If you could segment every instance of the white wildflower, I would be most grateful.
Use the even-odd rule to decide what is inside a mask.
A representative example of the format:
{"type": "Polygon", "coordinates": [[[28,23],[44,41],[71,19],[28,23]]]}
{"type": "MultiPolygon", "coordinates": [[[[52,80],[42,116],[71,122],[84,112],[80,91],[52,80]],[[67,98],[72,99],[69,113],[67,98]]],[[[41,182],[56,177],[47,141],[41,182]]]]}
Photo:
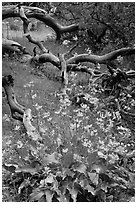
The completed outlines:
{"type": "Polygon", "coordinates": [[[17,143],[17,148],[21,148],[23,145],[24,144],[20,141],[17,141],[16,145],[17,143]]]}
{"type": "Polygon", "coordinates": [[[67,153],[68,152],[68,148],[62,150],[63,153],[67,153]]]}
{"type": "Polygon", "coordinates": [[[42,114],[43,118],[46,118],[50,116],[50,112],[46,112],[42,114]]]}
{"type": "Polygon", "coordinates": [[[32,94],[32,99],[35,99],[37,96],[36,92],[33,96],[32,94]]]}
{"type": "Polygon", "coordinates": [[[71,42],[68,40],[64,40],[62,44],[65,45],[69,45],[67,44],[71,42]]]}
{"type": "Polygon", "coordinates": [[[34,106],[35,106],[36,110],[38,110],[42,108],[42,106],[39,106],[37,102],[34,106]]]}
{"type": "Polygon", "coordinates": [[[10,118],[9,118],[8,114],[6,114],[3,116],[3,120],[8,121],[6,122],[10,122],[10,118]]]}
{"type": "Polygon", "coordinates": [[[77,115],[77,117],[83,117],[83,113],[82,112],[78,112],[77,115]]]}
{"type": "Polygon", "coordinates": [[[14,129],[15,130],[19,130],[20,129],[20,125],[16,125],[14,129]]]}

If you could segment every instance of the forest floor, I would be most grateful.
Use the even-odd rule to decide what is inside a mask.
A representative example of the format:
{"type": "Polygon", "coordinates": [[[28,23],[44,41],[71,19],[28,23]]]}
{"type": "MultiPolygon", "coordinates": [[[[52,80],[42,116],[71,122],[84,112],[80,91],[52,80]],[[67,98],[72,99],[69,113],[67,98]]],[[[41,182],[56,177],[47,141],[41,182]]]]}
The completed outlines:
{"type": "MultiPolygon", "coordinates": [[[[122,122],[117,130],[115,123],[112,126],[112,117],[110,109],[107,108],[104,102],[106,98],[97,93],[96,89],[90,85],[90,75],[83,73],[69,73],[68,98],[63,99],[61,92],[61,84],[60,71],[48,63],[43,67],[41,69],[27,65],[15,60],[3,59],[2,70],[2,75],[11,74],[14,79],[14,88],[18,102],[27,108],[31,108],[33,115],[38,116],[33,120],[33,124],[38,130],[43,138],[45,147],[44,151],[48,154],[53,155],[54,152],[57,152],[60,144],[63,146],[63,156],[61,160],[63,167],[67,168],[76,160],[88,165],[89,171],[92,169],[92,164],[96,162],[100,156],[112,164],[118,163],[119,159],[117,152],[122,156],[120,158],[123,163],[124,161],[125,154],[134,154],[134,133],[122,122]],[[77,104],[73,97],[78,93],[84,94],[90,102],[89,104],[77,104]]],[[[2,107],[2,135],[3,163],[25,165],[26,158],[28,158],[28,150],[26,144],[26,139],[22,133],[21,135],[21,123],[11,118],[9,107],[5,98],[4,97],[2,107]]],[[[108,193],[107,201],[131,201],[132,197],[134,197],[134,170],[133,160],[129,166],[126,159],[125,163],[120,164],[119,169],[123,166],[126,170],[124,173],[130,169],[128,176],[125,180],[120,176],[123,179],[120,186],[116,186],[118,192],[112,192],[113,197],[110,198],[110,192],[106,192],[108,193]],[[128,190],[121,193],[119,192],[124,184],[128,190]]],[[[3,202],[9,202],[20,201],[21,196],[14,188],[9,190],[8,186],[3,182],[3,202]]],[[[56,44],[56,46],[49,44],[48,42],[49,48],[55,54],[59,52],[65,52],[67,48],[56,44]]],[[[3,167],[3,181],[10,175],[3,167]]],[[[107,165],[103,164],[103,172],[106,167],[107,165]]],[[[118,175],[114,174],[116,177],[112,178],[117,180],[118,175]]],[[[54,157],[53,160],[57,161],[54,157]]],[[[101,199],[103,199],[101,193],[101,199]]]]}
{"type": "MultiPolygon", "coordinates": [[[[32,73],[33,71],[31,67],[12,61],[11,62],[3,61],[3,75],[7,74],[11,74],[15,80],[15,94],[16,92],[18,102],[28,108],[31,108],[34,115],[38,115],[38,112],[35,107],[39,106],[43,106],[41,112],[39,109],[39,115],[37,116],[41,117],[42,114],[47,113],[47,118],[49,113],[51,114],[49,115],[56,115],[53,113],[59,109],[59,100],[55,97],[55,93],[59,90],[60,86],[60,82],[51,80],[45,76],[39,75],[41,76],[35,75],[37,74],[32,73]],[[37,94],[35,98],[36,99],[33,99],[33,95],[34,95],[37,94]]],[[[20,154],[19,156],[17,151],[16,153],[16,148],[15,148],[18,143],[18,141],[21,141],[20,135],[16,134],[16,127],[18,126],[18,122],[11,118],[10,114],[10,110],[8,105],[6,99],[3,99],[2,109],[3,115],[2,123],[3,125],[2,133],[3,135],[2,139],[3,155],[3,162],[10,163],[14,163],[16,160],[16,162],[20,160],[20,154]]],[[[8,201],[10,201],[9,196],[8,194],[7,197],[8,201]]],[[[50,146],[50,140],[49,142],[48,140],[49,144],[50,146]]],[[[55,137],[54,140],[56,140],[55,137]]]]}
{"type": "MultiPolygon", "coordinates": [[[[2,74],[7,75],[11,74],[14,79],[14,87],[15,93],[17,97],[18,102],[27,108],[31,108],[33,114],[37,116],[37,119],[34,119],[33,123],[37,128],[41,128],[39,124],[41,119],[43,118],[43,123],[40,131],[46,135],[45,142],[48,149],[47,152],[53,153],[57,147],[57,139],[59,135],[63,135],[66,146],[65,148],[68,148],[66,141],[70,135],[70,125],[71,121],[69,117],[65,112],[60,115],[60,107],[61,105],[59,97],[56,95],[60,93],[61,86],[61,82],[60,71],[55,68],[49,64],[46,67],[44,72],[25,64],[23,64],[15,60],[5,59],[4,58],[2,66],[2,74]]],[[[18,127],[19,127],[21,123],[11,118],[9,106],[5,97],[2,102],[2,132],[3,136],[2,139],[3,159],[3,163],[13,164],[14,163],[18,163],[20,164],[22,156],[25,157],[26,150],[25,146],[21,151],[17,146],[25,141],[19,133],[18,127]]],[[[14,199],[4,187],[3,197],[4,201],[13,203],[14,199]]],[[[82,79],[87,83],[89,76],[81,74],[80,73],[76,83],[82,83],[82,79]]],[[[7,176],[7,171],[3,169],[3,178],[5,178],[5,173],[7,176]]],[[[73,112],[71,109],[71,113],[73,112]]]]}

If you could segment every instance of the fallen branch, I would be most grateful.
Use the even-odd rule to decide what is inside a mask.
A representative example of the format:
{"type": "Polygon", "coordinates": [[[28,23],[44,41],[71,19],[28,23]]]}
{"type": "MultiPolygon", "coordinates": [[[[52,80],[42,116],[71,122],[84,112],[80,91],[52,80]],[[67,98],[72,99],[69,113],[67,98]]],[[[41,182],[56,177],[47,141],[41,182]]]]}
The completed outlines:
{"type": "Polygon", "coordinates": [[[47,53],[48,51],[49,50],[45,48],[42,42],[38,41],[33,38],[32,37],[29,33],[27,34],[25,34],[25,35],[29,42],[30,42],[38,46],[42,52],[43,53],[47,53]]]}
{"type": "MultiPolygon", "coordinates": [[[[101,56],[97,55],[81,54],[70,58],[66,60],[67,67],[67,71],[74,71],[76,70],[76,66],[74,66],[74,64],[76,65],[82,62],[88,62],[96,64],[98,63],[101,64],[108,64],[108,62],[115,59],[119,56],[122,56],[135,54],[135,48],[123,48],[116,50],[109,53],[101,56]]],[[[59,58],[51,53],[45,53],[41,55],[40,55],[38,59],[39,64],[40,63],[44,63],[49,62],[58,68],[61,69],[60,66],[60,62],[59,58]]]]}
{"type": "Polygon", "coordinates": [[[72,32],[78,29],[78,25],[72,24],[74,25],[66,26],[62,26],[59,24],[49,15],[47,13],[45,10],[34,7],[23,6],[19,4],[16,6],[3,6],[2,9],[2,17],[3,19],[11,17],[20,17],[23,22],[23,30],[25,35],[29,42],[30,42],[38,46],[42,52],[43,53],[48,53],[48,51],[45,47],[41,41],[36,40],[30,35],[28,27],[30,22],[31,21],[27,18],[35,18],[41,21],[45,24],[52,28],[56,33],[57,37],[57,39],[61,39],[60,38],[63,33],[70,32],[72,32]]]}
{"type": "MultiPolygon", "coordinates": [[[[43,22],[47,25],[54,29],[57,35],[57,38],[59,38],[61,34],[65,33],[66,32],[71,32],[78,29],[78,26],[74,24],[69,26],[62,26],[59,24],[50,16],[42,9],[40,9],[36,7],[29,7],[25,6],[21,6],[19,10],[17,6],[13,6],[7,7],[8,6],[3,6],[2,14],[2,18],[4,19],[10,17],[20,17],[23,21],[23,26],[24,32],[28,40],[39,47],[43,54],[39,55],[41,56],[36,56],[29,61],[35,61],[38,63],[44,63],[49,62],[61,70],[60,59],[56,56],[47,50],[42,43],[32,38],[32,37],[29,32],[28,28],[29,22],[28,18],[35,18],[43,22]]],[[[101,56],[97,55],[81,54],[70,58],[66,60],[66,67],[67,71],[78,71],[85,72],[91,74],[92,74],[90,70],[82,67],[80,67],[76,66],[80,63],[85,62],[89,62],[97,65],[98,64],[107,64],[111,61],[115,59],[119,56],[122,56],[135,54],[135,48],[129,48],[122,48],[101,56]]],[[[70,50],[70,51],[65,54],[69,54],[75,47],[70,50]]]]}
{"type": "Polygon", "coordinates": [[[25,107],[24,107],[18,103],[16,97],[13,87],[14,84],[13,83],[14,80],[11,75],[7,75],[9,76],[3,76],[2,79],[2,85],[5,91],[6,97],[7,95],[7,100],[10,108],[12,117],[17,120],[23,121],[23,116],[25,109],[25,107]]]}
{"type": "Polygon", "coordinates": [[[30,42],[38,46],[42,52],[43,53],[49,52],[48,51],[44,46],[42,42],[36,40],[30,35],[28,27],[30,22],[26,16],[24,10],[24,8],[20,6],[19,5],[19,10],[20,18],[22,19],[23,23],[23,27],[24,33],[29,42],[30,42]]]}
{"type": "MultiPolygon", "coordinates": [[[[34,18],[38,20],[43,22],[46,26],[47,25],[52,28],[55,32],[57,36],[57,39],[61,39],[60,38],[63,33],[72,32],[73,32],[79,29],[79,25],[75,24],[74,24],[67,26],[63,26],[56,22],[56,20],[49,15],[46,11],[37,7],[22,6],[23,10],[24,8],[24,13],[27,18],[34,18]]],[[[14,17],[19,17],[21,16],[19,12],[18,11],[18,7],[13,5],[9,5],[7,6],[3,6],[2,9],[2,18],[3,20],[7,18],[14,17]]]]}
{"type": "Polygon", "coordinates": [[[26,48],[22,46],[22,45],[15,41],[7,39],[2,39],[2,52],[3,56],[5,53],[10,54],[15,53],[22,54],[20,53],[27,54],[25,53],[29,54],[29,53],[26,49],[26,48]]]}
{"type": "Polygon", "coordinates": [[[42,141],[42,138],[39,133],[36,129],[31,123],[32,120],[31,109],[28,109],[24,111],[23,119],[23,123],[27,131],[28,136],[33,140],[36,141],[42,141]]]}
{"type": "Polygon", "coordinates": [[[23,30],[25,35],[29,42],[30,42],[36,45],[40,48],[41,51],[42,49],[42,53],[48,52],[47,51],[47,50],[41,42],[36,40],[33,38],[32,37],[29,32],[29,31],[28,27],[30,22],[26,16],[24,10],[24,9],[19,3],[18,10],[19,14],[21,19],[22,19],[23,23],[23,30]]]}
{"type": "Polygon", "coordinates": [[[119,56],[122,56],[135,54],[135,50],[136,49],[128,47],[130,48],[122,48],[111,52],[107,54],[101,56],[97,55],[81,54],[73,57],[67,60],[67,64],[71,64],[73,63],[77,64],[81,62],[90,62],[95,64],[99,63],[100,64],[107,64],[109,60],[110,61],[111,61],[115,59],[119,56]]]}

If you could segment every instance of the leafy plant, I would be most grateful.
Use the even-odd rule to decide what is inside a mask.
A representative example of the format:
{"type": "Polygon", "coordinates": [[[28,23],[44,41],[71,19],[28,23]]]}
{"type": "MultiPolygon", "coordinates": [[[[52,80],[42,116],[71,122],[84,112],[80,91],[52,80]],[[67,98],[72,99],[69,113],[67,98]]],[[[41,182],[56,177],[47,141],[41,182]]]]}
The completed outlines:
{"type": "MultiPolygon", "coordinates": [[[[62,90],[60,72],[55,70],[54,67],[48,64],[41,66],[34,66],[24,65],[12,60],[7,57],[3,61],[3,72],[14,74],[15,80],[15,88],[18,98],[26,107],[30,107],[35,116],[31,117],[25,113],[32,131],[29,133],[23,123],[13,120],[7,108],[7,104],[3,101],[3,189],[4,201],[19,202],[123,202],[127,201],[131,202],[135,200],[135,123],[135,116],[134,112],[135,108],[135,74],[134,70],[127,71],[130,66],[124,67],[122,59],[119,59],[121,64],[114,67],[108,66],[108,70],[102,74],[103,67],[99,70],[95,70],[95,67],[89,67],[97,75],[91,76],[87,74],[73,72],[69,72],[68,81],[65,94],[62,90]]],[[[62,47],[58,44],[49,42],[48,49],[56,53],[64,53],[65,46],[78,41],[86,45],[89,53],[97,52],[105,48],[108,50],[123,44],[127,44],[135,38],[132,34],[134,29],[131,24],[130,35],[126,32],[120,33],[119,27],[126,29],[127,21],[122,19],[128,18],[129,25],[132,23],[134,4],[115,3],[113,8],[110,3],[92,3],[94,4],[73,2],[71,3],[54,3],[58,10],[54,14],[61,18],[67,17],[66,21],[77,22],[81,18],[81,29],[73,37],[65,35],[62,39],[63,43],[62,47]],[[105,23],[108,29],[102,36],[104,28],[105,23]],[[63,42],[66,37],[69,41],[63,42]],[[119,12],[125,10],[124,14],[119,12]],[[90,39],[90,48],[88,41],[90,39]]],[[[44,7],[43,3],[35,3],[39,6],[44,7]]],[[[50,11],[50,4],[46,4],[50,11]]]]}

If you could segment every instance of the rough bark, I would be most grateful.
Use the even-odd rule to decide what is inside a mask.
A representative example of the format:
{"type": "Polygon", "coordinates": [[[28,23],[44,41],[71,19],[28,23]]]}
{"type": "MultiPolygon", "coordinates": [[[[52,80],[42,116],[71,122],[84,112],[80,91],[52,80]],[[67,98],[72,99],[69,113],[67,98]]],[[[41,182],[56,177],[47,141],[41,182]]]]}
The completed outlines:
{"type": "MultiPolygon", "coordinates": [[[[25,16],[28,18],[34,18],[38,20],[43,22],[46,25],[52,28],[55,32],[57,36],[57,39],[61,39],[60,38],[63,33],[70,32],[68,33],[73,32],[79,29],[79,26],[77,24],[73,24],[68,26],[63,26],[58,23],[57,22],[57,21],[48,14],[47,13],[47,12],[42,9],[35,7],[22,6],[22,7],[24,10],[25,16]]],[[[9,6],[3,6],[2,9],[2,18],[3,20],[7,18],[14,17],[20,17],[20,13],[18,7],[13,5],[9,6]]]]}
{"type": "MultiPolygon", "coordinates": [[[[71,70],[75,70],[76,69],[76,65],[82,62],[88,62],[96,64],[98,63],[101,64],[107,64],[108,62],[113,60],[117,58],[118,56],[122,56],[135,54],[135,48],[122,48],[117,50],[116,50],[109,53],[101,56],[97,55],[81,54],[70,58],[66,60],[67,67],[67,71],[71,70]]],[[[38,59],[39,63],[43,63],[48,62],[52,63],[52,64],[60,69],[60,61],[58,57],[50,53],[47,53],[40,55],[38,59]]]]}
{"type": "Polygon", "coordinates": [[[42,138],[36,129],[32,124],[31,122],[32,120],[31,109],[26,109],[24,112],[23,119],[23,123],[26,129],[28,135],[32,140],[36,141],[40,140],[38,141],[42,141],[42,138]]]}
{"type": "Polygon", "coordinates": [[[7,95],[7,99],[11,112],[11,114],[12,118],[13,118],[17,120],[23,121],[23,116],[25,109],[25,107],[24,107],[18,103],[16,97],[13,87],[13,79],[11,75],[7,75],[9,76],[3,76],[2,79],[2,85],[5,91],[6,97],[7,95]]]}
{"type": "Polygon", "coordinates": [[[27,36],[25,37],[29,40],[28,41],[38,46],[42,52],[43,53],[49,52],[48,51],[44,46],[42,43],[43,42],[38,41],[33,39],[31,35],[29,33],[25,35],[27,36]]]}
{"type": "Polygon", "coordinates": [[[17,53],[21,54],[21,53],[25,54],[29,54],[29,53],[26,49],[26,48],[22,46],[22,45],[15,41],[7,39],[2,39],[2,54],[4,55],[6,53],[10,54],[13,53],[17,53]]]}
{"type": "Polygon", "coordinates": [[[135,50],[136,49],[128,47],[130,48],[122,48],[111,52],[107,54],[101,56],[97,55],[82,54],[80,55],[75,56],[67,60],[67,64],[71,64],[73,63],[77,64],[81,62],[90,62],[95,64],[99,63],[100,64],[105,64],[109,61],[111,61],[115,59],[119,56],[122,56],[135,54],[135,50]]]}
{"type": "MultiPolygon", "coordinates": [[[[75,25],[66,26],[62,26],[59,24],[50,16],[43,10],[36,7],[32,7],[22,6],[21,7],[17,6],[4,6],[2,12],[2,18],[4,19],[10,17],[19,17],[22,19],[23,23],[23,29],[26,36],[29,41],[30,42],[38,46],[42,52],[42,54],[31,59],[35,61],[35,60],[39,63],[44,63],[49,62],[61,70],[61,66],[60,59],[56,56],[46,49],[42,43],[32,38],[32,37],[29,32],[28,28],[29,22],[28,18],[35,18],[43,22],[53,28],[57,34],[57,37],[60,37],[61,34],[67,32],[71,32],[78,28],[78,26],[74,24],[75,25]]],[[[70,58],[66,60],[67,71],[71,71],[69,70],[76,71],[86,72],[92,75],[91,71],[84,67],[80,66],[78,66],[79,63],[84,62],[88,62],[96,64],[106,64],[111,61],[115,59],[119,56],[130,55],[135,54],[135,48],[122,48],[101,56],[97,55],[81,54],[70,58]]]]}

